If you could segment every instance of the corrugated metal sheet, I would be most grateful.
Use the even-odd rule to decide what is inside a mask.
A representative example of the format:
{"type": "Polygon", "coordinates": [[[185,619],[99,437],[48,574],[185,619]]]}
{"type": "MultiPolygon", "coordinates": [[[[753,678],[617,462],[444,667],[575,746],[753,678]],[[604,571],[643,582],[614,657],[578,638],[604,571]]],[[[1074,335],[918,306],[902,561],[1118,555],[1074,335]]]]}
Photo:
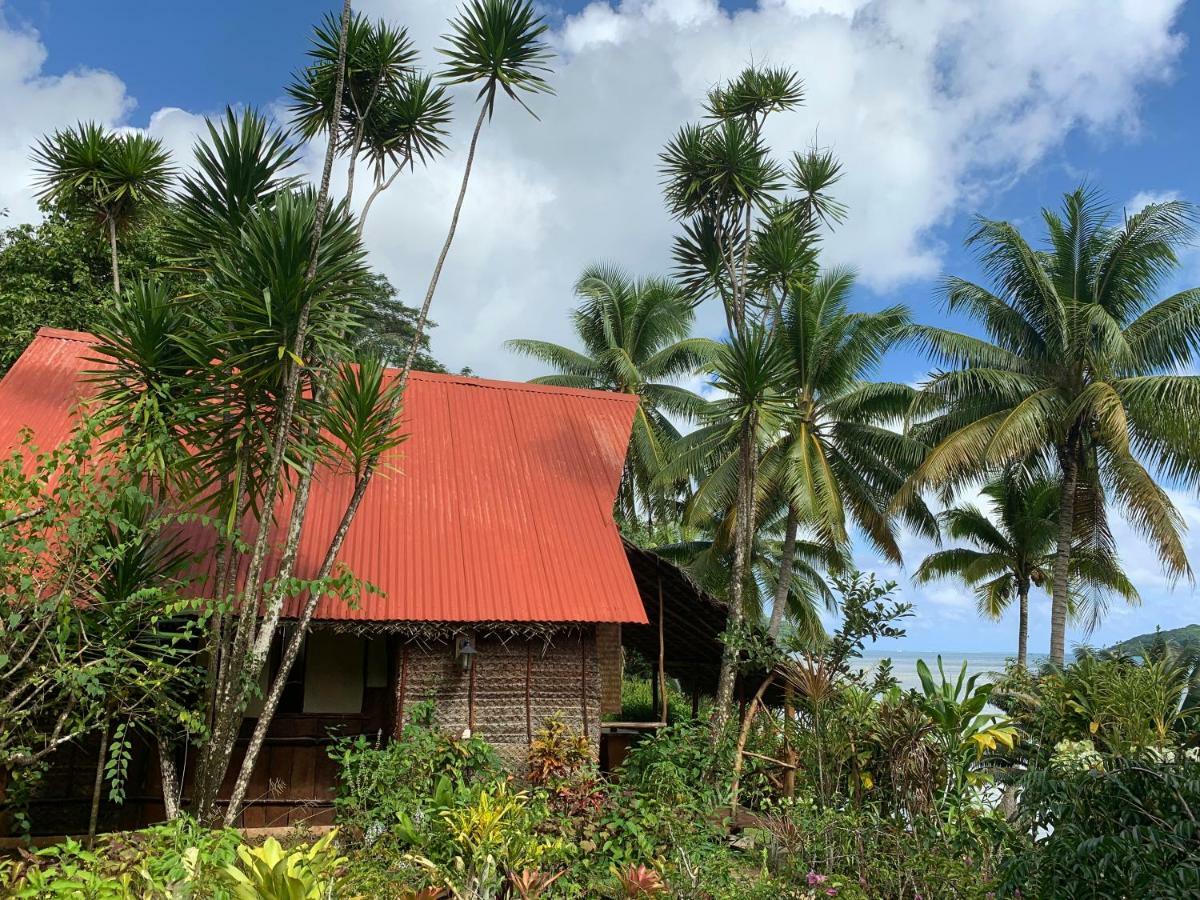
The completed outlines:
{"type": "MultiPolygon", "coordinates": [[[[355,576],[382,589],[351,609],[339,600],[323,599],[316,614],[320,620],[646,622],[644,609],[611,513],[637,401],[624,395],[413,372],[406,393],[402,427],[410,438],[389,454],[368,490],[340,556],[355,576]]],[[[30,428],[39,447],[53,447],[70,433],[72,408],[84,392],[78,375],[91,367],[88,334],[44,328],[0,383],[0,448],[14,447],[22,428],[30,428]]],[[[352,488],[350,478],[325,471],[315,483],[297,568],[300,577],[314,576],[352,488]]]]}

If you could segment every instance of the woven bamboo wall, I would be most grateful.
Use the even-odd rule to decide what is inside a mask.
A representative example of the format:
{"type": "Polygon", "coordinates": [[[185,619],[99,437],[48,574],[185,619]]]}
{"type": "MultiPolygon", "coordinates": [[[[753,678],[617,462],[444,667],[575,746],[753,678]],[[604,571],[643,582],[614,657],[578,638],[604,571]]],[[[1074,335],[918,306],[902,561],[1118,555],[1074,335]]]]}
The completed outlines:
{"type": "Polygon", "coordinates": [[[546,719],[558,714],[574,729],[587,735],[595,754],[599,745],[600,685],[594,632],[590,629],[580,633],[560,635],[550,639],[480,638],[471,671],[464,672],[454,656],[451,644],[408,644],[400,649],[396,679],[397,723],[405,722],[412,704],[431,699],[436,705],[439,724],[450,733],[458,734],[468,729],[493,744],[506,763],[516,769],[524,766],[530,737],[546,719]]]}

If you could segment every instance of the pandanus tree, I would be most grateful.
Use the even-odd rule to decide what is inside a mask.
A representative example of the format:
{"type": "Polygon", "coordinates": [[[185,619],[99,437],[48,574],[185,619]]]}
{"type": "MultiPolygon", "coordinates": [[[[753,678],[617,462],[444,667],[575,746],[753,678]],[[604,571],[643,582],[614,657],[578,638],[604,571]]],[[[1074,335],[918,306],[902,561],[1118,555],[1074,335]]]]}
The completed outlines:
{"type": "Polygon", "coordinates": [[[315,29],[309,64],[288,87],[294,123],[301,134],[309,140],[323,133],[334,144],[337,153],[348,158],[346,200],[352,199],[359,160],[371,163],[373,185],[359,218],[360,235],[375,199],[388,188],[405,168],[428,163],[445,152],[446,127],[450,120],[451,101],[445,88],[417,68],[418,55],[405,29],[395,27],[381,19],[373,22],[360,14],[353,14],[348,28],[339,121],[332,120],[341,30],[338,19],[330,15],[315,29]]]}
{"type": "MultiPolygon", "coordinates": [[[[1052,590],[1061,484],[1055,478],[1033,475],[1023,466],[1010,466],[983,487],[982,494],[991,508],[985,510],[974,504],[961,504],[945,510],[939,517],[945,538],[968,544],[934,552],[924,559],[911,578],[916,585],[942,578],[954,578],[974,590],[980,615],[997,621],[1015,601],[1018,607],[1018,666],[1026,667],[1028,654],[1029,600],[1031,589],[1052,590]]],[[[1070,613],[1093,626],[1098,623],[1112,595],[1137,604],[1140,596],[1123,571],[1112,547],[1077,541],[1070,556],[1069,580],[1070,613]]]]}
{"type": "Polygon", "coordinates": [[[704,370],[713,360],[718,344],[708,339],[690,335],[695,310],[680,286],[666,278],[633,279],[619,269],[598,265],[587,268],[574,287],[580,303],[571,316],[582,351],[546,341],[523,339],[508,341],[508,348],[554,367],[557,372],[533,379],[535,383],[604,390],[636,395],[639,399],[618,503],[621,515],[629,522],[637,521],[640,502],[648,518],[654,517],[658,490],[654,482],[667,459],[668,448],[681,436],[669,416],[695,421],[707,405],[701,396],[674,383],[704,370]]]}
{"type": "Polygon", "coordinates": [[[38,173],[38,197],[72,215],[89,218],[105,236],[110,250],[113,292],[120,295],[121,287],[118,257],[118,238],[166,201],[174,173],[169,156],[159,141],[137,132],[115,133],[95,123],[81,123],[74,127],[58,131],[38,141],[32,156],[38,173]]]}
{"type": "Polygon", "coordinates": [[[1046,244],[1034,248],[1011,223],[982,219],[969,239],[993,284],[991,288],[959,278],[947,278],[943,291],[948,310],[969,315],[987,335],[983,339],[931,326],[912,326],[910,332],[944,368],[929,379],[913,412],[918,422],[911,433],[932,448],[898,497],[900,503],[921,487],[936,486],[949,493],[979,477],[980,470],[1035,458],[1057,467],[1061,477],[1055,556],[1051,571],[1053,589],[1050,659],[1062,666],[1070,598],[1070,558],[1080,530],[1077,512],[1102,529],[1109,502],[1153,545],[1165,570],[1173,576],[1191,575],[1181,536],[1182,518],[1158,479],[1193,486],[1200,482],[1200,377],[1182,373],[1200,343],[1200,288],[1188,288],[1159,300],[1158,291],[1179,266],[1178,249],[1192,237],[1193,209],[1176,201],[1151,204],[1117,223],[1096,193],[1082,188],[1066,196],[1061,214],[1044,209],[1046,244]]]}
{"type": "MultiPolygon", "coordinates": [[[[744,340],[771,317],[782,299],[751,262],[785,225],[794,226],[788,237],[801,239],[788,248],[785,261],[791,273],[817,238],[817,224],[834,222],[841,213],[826,191],[840,173],[832,156],[815,151],[793,154],[789,170],[774,160],[762,134],[769,116],[798,107],[804,98],[801,80],[789,70],[753,67],[709,93],[704,123],[685,125],[660,153],[664,192],[670,213],[684,224],[674,250],[680,278],[698,302],[708,299],[720,302],[732,339],[744,340]]],[[[734,552],[731,579],[731,615],[738,626],[744,587],[753,544],[758,457],[756,444],[759,427],[753,407],[739,420],[734,552]]],[[[728,717],[739,650],[727,645],[718,682],[713,732],[719,734],[728,717]]]]}

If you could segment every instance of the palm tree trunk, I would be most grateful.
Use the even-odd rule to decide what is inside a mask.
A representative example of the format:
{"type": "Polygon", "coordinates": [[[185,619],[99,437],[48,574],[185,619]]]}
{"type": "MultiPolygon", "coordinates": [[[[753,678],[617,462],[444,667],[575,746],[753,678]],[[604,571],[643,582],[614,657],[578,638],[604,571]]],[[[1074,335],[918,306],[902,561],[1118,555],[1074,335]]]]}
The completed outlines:
{"type": "Polygon", "coordinates": [[[798,519],[794,506],[789,503],[784,542],[768,631],[772,638],[778,637],[789,592],[794,565],[798,527],[798,519]]]}
{"type": "MultiPolygon", "coordinates": [[[[743,425],[739,443],[739,473],[735,536],[735,546],[731,588],[728,603],[727,631],[741,626],[744,616],[744,582],[750,562],[750,546],[752,542],[754,525],[755,452],[754,441],[756,428],[751,416],[743,425]]],[[[719,741],[729,718],[741,648],[727,641],[723,651],[711,724],[713,742],[719,741]]]]}
{"type": "Polygon", "coordinates": [[[108,231],[111,259],[111,265],[113,289],[115,294],[119,295],[121,291],[119,272],[118,252],[117,237],[115,219],[110,216],[108,219],[108,231]]]}
{"type": "Polygon", "coordinates": [[[1019,583],[1018,591],[1019,607],[1019,624],[1018,645],[1017,666],[1024,670],[1027,666],[1028,620],[1028,607],[1029,583],[1026,579],[1019,583]]]}
{"type": "Polygon", "coordinates": [[[1069,566],[1073,535],[1073,525],[1078,466],[1073,444],[1071,441],[1060,454],[1062,477],[1056,554],[1053,569],[1053,585],[1051,619],[1050,662],[1060,668],[1065,663],[1065,638],[1068,603],[1068,588],[1069,566]]]}
{"type": "Polygon", "coordinates": [[[487,104],[483,103],[471,139],[463,177],[448,233],[434,269],[415,327],[415,334],[405,364],[405,373],[410,370],[422,334],[426,323],[429,309],[446,259],[455,235],[472,168],[478,140],[486,117],[487,104]]]}

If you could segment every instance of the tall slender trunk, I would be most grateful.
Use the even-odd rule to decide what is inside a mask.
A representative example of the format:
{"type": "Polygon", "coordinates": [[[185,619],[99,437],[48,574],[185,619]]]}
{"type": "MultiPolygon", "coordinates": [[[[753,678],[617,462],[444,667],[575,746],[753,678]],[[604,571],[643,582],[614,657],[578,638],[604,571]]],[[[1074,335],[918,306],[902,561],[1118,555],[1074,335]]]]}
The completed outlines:
{"type": "Polygon", "coordinates": [[[1028,579],[1022,579],[1018,584],[1019,618],[1018,651],[1017,660],[1018,667],[1025,669],[1027,665],[1028,626],[1029,606],[1029,583],[1028,579]]]}
{"type": "Polygon", "coordinates": [[[1078,462],[1074,441],[1070,441],[1060,454],[1062,477],[1056,554],[1053,567],[1053,585],[1051,619],[1050,662],[1055,665],[1062,667],[1065,661],[1065,641],[1069,586],[1069,565],[1073,539],[1075,499],[1078,470],[1078,462]]]}
{"type": "Polygon", "coordinates": [[[169,821],[176,819],[180,815],[179,798],[179,779],[174,757],[174,748],[163,734],[156,735],[165,818],[169,821]]]}
{"type": "Polygon", "coordinates": [[[447,235],[435,266],[415,327],[415,339],[412,343],[405,364],[405,373],[409,371],[416,353],[419,341],[426,323],[430,306],[446,259],[455,235],[472,168],[478,140],[486,117],[487,104],[483,103],[471,139],[463,177],[447,235]]]}
{"type": "Polygon", "coordinates": [[[110,247],[112,280],[114,293],[118,295],[121,293],[121,287],[119,273],[118,250],[116,226],[115,220],[110,216],[108,219],[108,234],[110,247]]]}
{"type": "MultiPolygon", "coordinates": [[[[252,551],[245,589],[229,655],[222,653],[215,700],[214,724],[196,779],[196,814],[204,821],[211,816],[219,787],[227,770],[246,701],[246,684],[256,682],[262,662],[246,655],[257,641],[255,625],[265,569],[269,532],[279,494],[283,463],[301,383],[301,367],[292,360],[287,368],[271,445],[265,492],[259,512],[259,531],[252,551]]],[[[314,213],[312,248],[305,276],[305,282],[311,282],[316,274],[329,197],[336,141],[331,139],[327,147],[314,213]]],[[[343,96],[348,29],[351,15],[351,0],[343,0],[333,122],[340,120],[343,96]]],[[[307,302],[298,315],[292,349],[294,359],[303,358],[309,308],[307,302]]]]}
{"type": "Polygon", "coordinates": [[[100,746],[98,751],[89,818],[88,831],[86,844],[89,850],[93,847],[98,827],[99,810],[101,801],[110,728],[110,724],[107,715],[100,734],[100,746]]]}
{"type": "Polygon", "coordinates": [[[393,183],[401,170],[403,163],[401,163],[391,175],[384,181],[377,183],[368,197],[360,214],[357,232],[359,238],[361,239],[365,228],[365,223],[371,208],[377,197],[393,183]]]}
{"type": "MultiPolygon", "coordinates": [[[[732,580],[728,605],[727,631],[740,626],[744,618],[744,592],[746,576],[750,561],[754,529],[755,447],[755,424],[751,415],[743,425],[739,441],[739,471],[736,512],[734,560],[731,576],[732,580]]],[[[739,665],[740,647],[726,641],[723,651],[711,724],[713,742],[718,741],[729,719],[734,687],[739,665]]]]}
{"type": "Polygon", "coordinates": [[[778,637],[782,622],[793,573],[798,529],[798,517],[794,506],[789,502],[784,541],[777,582],[773,599],[773,604],[768,631],[772,638],[778,637]]]}
{"type": "MultiPolygon", "coordinates": [[[[227,826],[232,826],[239,815],[256,761],[265,741],[266,734],[283,692],[289,675],[301,648],[316,608],[323,595],[321,591],[311,591],[300,619],[284,650],[278,671],[272,683],[256,723],[227,807],[224,821],[227,826]]],[[[315,579],[319,585],[328,578],[374,473],[378,457],[369,461],[354,490],[315,579]]],[[[389,420],[393,420],[398,404],[393,404],[389,420]]]]}

